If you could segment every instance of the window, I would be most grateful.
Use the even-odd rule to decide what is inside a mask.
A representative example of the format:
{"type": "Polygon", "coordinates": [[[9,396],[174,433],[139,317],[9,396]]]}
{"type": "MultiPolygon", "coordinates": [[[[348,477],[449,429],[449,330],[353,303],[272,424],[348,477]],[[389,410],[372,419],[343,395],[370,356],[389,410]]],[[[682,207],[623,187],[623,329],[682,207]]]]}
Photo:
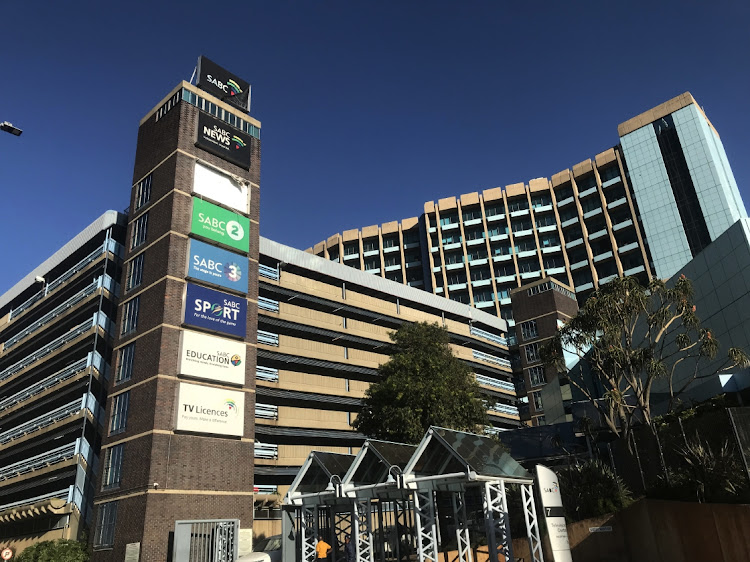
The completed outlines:
{"type": "Polygon", "coordinates": [[[462,241],[461,236],[457,233],[455,234],[444,235],[442,238],[442,242],[444,245],[456,243],[460,243],[462,241]]]}
{"type": "Polygon", "coordinates": [[[94,547],[100,548],[113,546],[117,511],[117,501],[99,504],[98,508],[95,534],[94,539],[94,547]]]}
{"type": "Polygon", "coordinates": [[[501,202],[500,204],[490,205],[492,206],[486,206],[485,209],[486,216],[491,217],[489,216],[503,215],[505,211],[503,206],[501,202]]]}
{"type": "Polygon", "coordinates": [[[507,321],[513,321],[513,314],[511,306],[506,308],[501,308],[501,318],[507,321]]]}
{"type": "Polygon", "coordinates": [[[131,239],[130,249],[132,250],[145,242],[147,236],[148,216],[148,211],[135,220],[132,224],[131,239]]]}
{"type": "Polygon", "coordinates": [[[528,340],[538,337],[538,333],[537,324],[535,320],[531,320],[521,323],[520,325],[522,337],[523,341],[528,340]]]}
{"type": "Polygon", "coordinates": [[[582,203],[582,209],[584,213],[585,213],[601,208],[601,204],[598,198],[593,197],[586,200],[582,203]]]}
{"type": "Polygon", "coordinates": [[[383,240],[383,247],[386,248],[396,247],[398,244],[398,238],[394,236],[389,236],[391,237],[384,237],[383,240]]]}
{"type": "Polygon", "coordinates": [[[110,434],[122,433],[126,428],[129,403],[129,390],[115,396],[113,400],[112,410],[110,424],[110,434]]]}
{"type": "Polygon", "coordinates": [[[474,298],[475,302],[479,303],[486,302],[492,302],[494,299],[494,293],[491,291],[481,291],[474,293],[474,298]]]}
{"type": "Polygon", "coordinates": [[[346,244],[344,247],[344,255],[347,256],[354,255],[358,254],[358,247],[357,243],[353,243],[351,244],[346,244]]]}
{"type": "Polygon", "coordinates": [[[543,411],[543,404],[542,399],[541,392],[534,392],[530,393],[534,407],[537,412],[543,411]]]}
{"type": "Polygon", "coordinates": [[[123,305],[122,324],[121,335],[127,334],[133,331],[137,328],[139,305],[139,297],[135,297],[123,305]]]}
{"type": "Polygon", "coordinates": [[[492,247],[493,254],[496,255],[507,255],[511,253],[510,250],[510,246],[506,244],[504,245],[497,245],[492,247]]]}
{"type": "Polygon", "coordinates": [[[377,246],[377,240],[373,238],[374,239],[371,239],[363,240],[363,252],[365,252],[374,251],[378,249],[377,246]]]}
{"type": "Polygon", "coordinates": [[[602,182],[605,182],[609,180],[614,178],[619,177],[619,168],[616,164],[614,165],[606,167],[599,170],[600,177],[602,182]]]}
{"type": "Polygon", "coordinates": [[[379,269],[380,267],[379,263],[380,263],[379,259],[376,257],[372,258],[369,258],[365,260],[364,261],[364,268],[367,272],[367,270],[372,270],[379,269]]]}
{"type": "Polygon", "coordinates": [[[416,231],[409,231],[403,232],[403,238],[404,244],[417,243],[419,242],[419,232],[415,230],[416,231]]]}
{"type": "Polygon", "coordinates": [[[136,193],[134,201],[134,211],[139,209],[150,201],[152,180],[152,174],[150,174],[136,185],[136,193]]]}
{"type": "Polygon", "coordinates": [[[445,254],[445,264],[455,264],[463,262],[463,254],[459,252],[453,252],[455,253],[445,254]]]}
{"type": "Polygon", "coordinates": [[[539,207],[551,205],[551,198],[549,194],[546,193],[538,195],[532,196],[532,207],[535,209],[539,207]]]}
{"type": "Polygon", "coordinates": [[[119,487],[121,480],[122,459],[123,459],[124,444],[121,444],[108,449],[102,479],[102,489],[104,490],[119,487]]]}
{"type": "Polygon", "coordinates": [[[546,378],[543,366],[536,366],[529,368],[529,376],[532,387],[541,386],[546,384],[546,378]]]}
{"type": "Polygon", "coordinates": [[[579,193],[587,190],[596,186],[596,181],[593,173],[592,173],[583,178],[576,178],[576,181],[578,188],[579,193]]]}
{"type": "Polygon", "coordinates": [[[545,282],[530,288],[527,291],[528,296],[533,296],[542,292],[546,291],[551,290],[551,282],[545,282]]]}
{"type": "Polygon", "coordinates": [[[520,260],[518,264],[518,268],[521,273],[529,273],[539,271],[540,267],[538,259],[533,258],[526,260],[520,260]]]}
{"type": "Polygon", "coordinates": [[[469,293],[451,293],[450,295],[450,299],[457,302],[464,304],[470,304],[470,298],[468,294],[469,293]]]}
{"type": "Polygon", "coordinates": [[[443,226],[457,223],[457,215],[448,215],[440,218],[440,225],[443,226]]]}
{"type": "Polygon", "coordinates": [[[483,239],[484,237],[484,230],[482,229],[474,229],[472,230],[466,230],[465,235],[466,233],[466,239],[469,240],[474,240],[483,239]]]}
{"type": "Polygon", "coordinates": [[[541,235],[539,239],[541,247],[545,248],[552,247],[560,245],[560,241],[557,235],[553,234],[549,234],[545,235],[541,235]]]}
{"type": "Polygon", "coordinates": [[[564,259],[560,256],[553,256],[549,257],[544,257],[544,269],[552,269],[556,268],[565,267],[564,259]]]}
{"type": "Polygon", "coordinates": [[[142,281],[143,273],[144,253],[141,253],[132,260],[130,262],[128,266],[128,273],[126,281],[126,291],[129,291],[139,286],[142,281]]]}
{"type": "Polygon", "coordinates": [[[448,284],[451,285],[463,284],[466,283],[466,277],[465,273],[449,273],[446,277],[448,284]]]}
{"type": "Polygon", "coordinates": [[[540,348],[538,343],[532,343],[524,347],[526,356],[527,363],[531,363],[540,361],[540,348]]]}
{"type": "Polygon", "coordinates": [[[534,239],[528,239],[520,241],[516,244],[515,249],[516,253],[520,252],[531,251],[536,251],[536,245],[534,239]]]}
{"type": "Polygon", "coordinates": [[[466,221],[477,219],[482,219],[481,211],[478,207],[477,209],[465,210],[463,213],[463,220],[466,221]]]}
{"type": "Polygon", "coordinates": [[[539,228],[555,225],[556,223],[554,214],[545,214],[536,218],[536,226],[539,228]]]}
{"type": "Polygon", "coordinates": [[[509,212],[512,212],[522,210],[528,210],[528,202],[525,198],[523,199],[517,199],[512,201],[508,201],[508,208],[509,212]]]}
{"type": "Polygon", "coordinates": [[[384,263],[385,267],[395,266],[400,264],[400,256],[396,253],[394,254],[388,254],[384,259],[384,263]]]}
{"type": "Polygon", "coordinates": [[[527,220],[517,220],[512,222],[512,230],[514,233],[522,231],[531,230],[532,226],[531,221],[527,220]]]}
{"type": "Polygon", "coordinates": [[[469,262],[473,261],[487,258],[487,254],[486,250],[480,249],[475,249],[467,253],[467,258],[469,262]]]}
{"type": "Polygon", "coordinates": [[[555,195],[558,202],[569,198],[573,196],[572,188],[570,184],[566,184],[565,186],[557,188],[555,191],[555,195]]]}
{"type": "Polygon", "coordinates": [[[495,269],[497,277],[515,276],[516,274],[515,266],[511,263],[504,264],[495,264],[495,269]]]}
{"type": "Polygon", "coordinates": [[[497,291],[498,299],[503,299],[510,298],[510,289],[508,288],[502,288],[498,287],[497,291]]]}
{"type": "Polygon", "coordinates": [[[133,367],[135,343],[130,343],[119,350],[119,361],[117,370],[115,376],[115,385],[131,379],[132,375],[133,367]]]}
{"type": "Polygon", "coordinates": [[[472,281],[477,281],[491,279],[492,275],[488,269],[484,268],[477,268],[479,269],[474,269],[470,271],[472,281]]]}

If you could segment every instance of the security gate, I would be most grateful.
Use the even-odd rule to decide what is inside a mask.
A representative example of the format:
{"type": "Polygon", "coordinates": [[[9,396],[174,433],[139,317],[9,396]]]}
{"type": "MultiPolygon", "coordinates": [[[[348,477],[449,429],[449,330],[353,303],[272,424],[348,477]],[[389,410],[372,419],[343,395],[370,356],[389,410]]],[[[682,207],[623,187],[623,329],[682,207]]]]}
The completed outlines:
{"type": "Polygon", "coordinates": [[[174,537],[174,560],[181,562],[236,562],[238,558],[238,550],[239,520],[233,519],[225,520],[206,520],[176,521],[174,537]]]}

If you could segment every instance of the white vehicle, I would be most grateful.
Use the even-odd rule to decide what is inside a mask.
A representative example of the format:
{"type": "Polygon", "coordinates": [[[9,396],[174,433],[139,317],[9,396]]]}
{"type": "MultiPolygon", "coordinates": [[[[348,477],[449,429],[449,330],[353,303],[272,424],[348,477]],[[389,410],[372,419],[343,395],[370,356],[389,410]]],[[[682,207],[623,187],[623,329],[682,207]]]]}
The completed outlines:
{"type": "Polygon", "coordinates": [[[282,557],[281,542],[281,535],[276,535],[256,541],[253,546],[253,552],[242,556],[238,560],[238,562],[281,562],[282,557]]]}

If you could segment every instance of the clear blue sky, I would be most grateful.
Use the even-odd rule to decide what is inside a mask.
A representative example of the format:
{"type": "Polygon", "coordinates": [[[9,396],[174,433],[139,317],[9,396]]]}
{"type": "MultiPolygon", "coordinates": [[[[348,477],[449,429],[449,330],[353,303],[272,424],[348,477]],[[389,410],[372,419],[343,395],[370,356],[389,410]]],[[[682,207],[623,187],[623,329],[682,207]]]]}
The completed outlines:
{"type": "Polygon", "coordinates": [[[182,79],[189,79],[199,54],[204,54],[253,84],[252,113],[262,124],[261,235],[303,249],[342,230],[420,215],[424,202],[554,174],[618,143],[617,124],[684,91],[691,91],[721,134],[744,198],[750,203],[750,111],[750,7],[747,2],[543,2],[375,0],[220,1],[136,2],[1,2],[0,7],[0,118],[25,129],[21,138],[0,134],[1,246],[0,295],[105,210],[127,207],[139,119],[182,79]]]}

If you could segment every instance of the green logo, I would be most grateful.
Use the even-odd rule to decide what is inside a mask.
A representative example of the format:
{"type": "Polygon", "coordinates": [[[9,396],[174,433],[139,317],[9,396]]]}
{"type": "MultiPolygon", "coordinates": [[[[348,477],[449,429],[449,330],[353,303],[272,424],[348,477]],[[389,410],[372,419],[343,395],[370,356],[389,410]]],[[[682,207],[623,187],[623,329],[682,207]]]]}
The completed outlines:
{"type": "Polygon", "coordinates": [[[249,245],[250,223],[248,218],[215,205],[194,197],[191,229],[192,233],[245,252],[249,252],[249,245]]]}

